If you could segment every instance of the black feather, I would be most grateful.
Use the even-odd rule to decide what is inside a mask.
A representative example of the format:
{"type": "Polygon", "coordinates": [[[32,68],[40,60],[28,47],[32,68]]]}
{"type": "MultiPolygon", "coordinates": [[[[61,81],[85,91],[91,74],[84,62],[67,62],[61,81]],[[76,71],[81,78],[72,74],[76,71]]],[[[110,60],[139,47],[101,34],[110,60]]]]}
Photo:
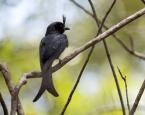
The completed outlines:
{"type": "Polygon", "coordinates": [[[38,100],[41,97],[45,90],[46,90],[54,96],[58,96],[58,94],[53,84],[52,75],[52,65],[54,60],[59,58],[59,57],[64,50],[68,45],[68,43],[67,36],[64,34],[63,33],[65,30],[65,22],[66,18],[64,16],[63,18],[63,23],[59,22],[55,22],[49,25],[46,32],[45,36],[41,41],[39,50],[40,58],[40,63],[42,74],[42,81],[41,86],[36,96],[33,101],[34,102],[38,100]],[[46,65],[46,61],[47,63],[47,71],[44,69],[46,65]]]}

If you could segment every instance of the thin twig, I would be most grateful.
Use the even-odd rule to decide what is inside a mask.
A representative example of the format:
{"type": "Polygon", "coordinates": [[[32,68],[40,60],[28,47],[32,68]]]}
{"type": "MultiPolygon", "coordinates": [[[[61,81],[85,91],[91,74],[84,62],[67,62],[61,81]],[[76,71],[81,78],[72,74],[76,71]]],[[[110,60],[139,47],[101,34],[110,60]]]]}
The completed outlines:
{"type": "MultiPolygon", "coordinates": [[[[145,60],[145,55],[143,55],[143,54],[136,51],[133,51],[132,49],[128,48],[128,46],[124,44],[126,43],[124,43],[114,34],[111,35],[117,40],[117,43],[118,41],[120,45],[128,52],[132,55],[139,58],[143,60],[145,60]]],[[[78,7],[84,11],[89,15],[92,17],[93,17],[93,14],[89,11],[84,8],[84,7],[74,0],[69,0],[76,5],[78,7]]],[[[105,25],[102,26],[107,30],[110,29],[105,25]]],[[[99,23],[101,23],[101,22],[98,18],[99,23]]]]}
{"type": "MultiPolygon", "coordinates": [[[[102,28],[102,27],[99,28],[100,25],[99,22],[95,9],[93,4],[91,0],[88,0],[89,3],[91,7],[93,14],[93,19],[95,19],[95,21],[99,29],[98,30],[98,36],[100,32],[101,32],[102,28]]],[[[103,22],[103,21],[102,20],[102,22],[103,22]]]]}
{"type": "Polygon", "coordinates": [[[0,65],[0,70],[5,80],[5,81],[10,93],[12,94],[13,93],[13,89],[14,87],[13,83],[11,79],[10,72],[9,72],[7,67],[5,66],[7,65],[1,64],[0,65]]]}
{"type": "Polygon", "coordinates": [[[79,8],[82,9],[85,13],[91,15],[89,16],[94,17],[92,13],[84,8],[83,6],[78,3],[74,0],[69,0],[79,8]]]}
{"type": "MultiPolygon", "coordinates": [[[[9,91],[12,97],[13,97],[14,87],[13,82],[12,82],[10,73],[7,68],[6,65],[0,64],[0,70],[4,78],[9,91]]],[[[24,111],[23,110],[22,105],[19,98],[18,99],[17,111],[18,115],[24,115],[24,111]]],[[[11,107],[11,111],[13,111],[12,106],[11,107]]]]}
{"type": "Polygon", "coordinates": [[[140,59],[145,60],[145,55],[144,55],[141,53],[137,52],[134,50],[133,50],[126,45],[125,44],[124,42],[119,39],[116,35],[113,35],[115,39],[119,42],[122,47],[132,55],[140,59]]]}
{"type": "Polygon", "coordinates": [[[127,85],[126,76],[123,76],[122,72],[120,70],[118,66],[117,68],[119,73],[121,77],[124,82],[126,91],[126,98],[127,102],[128,112],[130,112],[130,106],[129,102],[128,89],[127,85]]]}
{"type": "Polygon", "coordinates": [[[115,82],[117,89],[120,101],[122,109],[123,115],[126,115],[124,103],[123,99],[120,88],[119,84],[116,73],[115,72],[115,71],[111,58],[107,45],[104,39],[103,44],[104,42],[105,49],[108,59],[112,72],[115,82]]]}
{"type": "MultiPolygon", "coordinates": [[[[105,23],[106,20],[112,9],[116,2],[116,0],[113,0],[113,1],[107,12],[104,17],[101,24],[99,29],[98,32],[99,34],[101,32],[102,28],[105,23]]],[[[99,23],[99,19],[96,18],[94,19],[98,20],[99,23]]]]}
{"type": "Polygon", "coordinates": [[[93,47],[91,47],[91,49],[86,59],[84,64],[78,77],[76,82],[75,83],[75,84],[70,94],[69,95],[69,96],[65,105],[60,115],[64,115],[65,112],[69,104],[76,89],[80,80],[84,70],[89,60],[93,50],[93,47]]]}
{"type": "Polygon", "coordinates": [[[145,89],[145,80],[144,80],[140,89],[138,93],[134,103],[129,114],[130,115],[134,115],[135,112],[138,106],[140,100],[142,96],[145,89]]]}
{"type": "Polygon", "coordinates": [[[5,102],[2,96],[1,91],[0,93],[0,102],[2,106],[4,113],[4,115],[8,115],[8,110],[5,102]]]}

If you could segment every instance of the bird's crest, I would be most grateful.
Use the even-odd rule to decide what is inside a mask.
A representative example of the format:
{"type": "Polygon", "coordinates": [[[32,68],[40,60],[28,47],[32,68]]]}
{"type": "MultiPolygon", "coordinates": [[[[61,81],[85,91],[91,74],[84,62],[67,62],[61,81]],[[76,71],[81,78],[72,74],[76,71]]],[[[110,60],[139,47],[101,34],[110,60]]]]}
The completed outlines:
{"type": "Polygon", "coordinates": [[[63,23],[65,26],[66,18],[63,14],[63,23]]]}

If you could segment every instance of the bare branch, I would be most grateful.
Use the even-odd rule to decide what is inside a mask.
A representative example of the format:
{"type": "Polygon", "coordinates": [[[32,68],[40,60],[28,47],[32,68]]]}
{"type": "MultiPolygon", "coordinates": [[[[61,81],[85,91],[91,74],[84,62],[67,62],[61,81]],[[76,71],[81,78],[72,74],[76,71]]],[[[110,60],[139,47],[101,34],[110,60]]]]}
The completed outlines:
{"type": "Polygon", "coordinates": [[[0,102],[2,106],[4,113],[4,115],[8,115],[8,110],[5,102],[2,96],[1,91],[0,93],[0,102]]]}
{"type": "Polygon", "coordinates": [[[10,72],[9,72],[7,67],[5,66],[7,65],[4,65],[0,64],[0,71],[1,71],[4,78],[7,86],[11,95],[13,93],[13,89],[14,87],[13,83],[11,79],[10,72]]]}
{"type": "MultiPolygon", "coordinates": [[[[13,97],[14,87],[13,82],[12,82],[10,73],[7,68],[5,64],[5,66],[2,64],[0,64],[0,70],[5,80],[7,86],[12,97],[13,97]]],[[[24,115],[24,112],[20,101],[18,97],[18,101],[17,110],[18,115],[24,115]]],[[[12,109],[11,110],[12,112],[12,109]]]]}
{"type": "MultiPolygon", "coordinates": [[[[118,42],[119,42],[122,47],[128,52],[132,55],[139,58],[143,60],[145,60],[145,55],[143,55],[143,54],[136,51],[134,51],[126,46],[115,34],[112,34],[112,35],[117,41],[118,42]]],[[[93,14],[87,10],[77,2],[74,0],[69,0],[71,1],[78,7],[84,11],[89,15],[92,17],[93,17],[93,14]]],[[[102,26],[107,30],[110,29],[105,25],[102,26]]],[[[101,22],[98,18],[99,23],[101,23],[101,22]]]]}
{"type": "Polygon", "coordinates": [[[79,4],[74,0],[69,0],[79,8],[83,10],[84,12],[92,17],[94,17],[92,13],[84,8],[83,6],[79,4]]]}
{"type": "Polygon", "coordinates": [[[128,114],[130,115],[134,115],[135,112],[137,108],[142,95],[143,95],[143,93],[145,89],[145,80],[144,80],[140,89],[138,93],[132,108],[131,109],[130,113],[128,114]]]}
{"type": "Polygon", "coordinates": [[[140,59],[145,60],[145,55],[144,55],[141,53],[135,51],[129,48],[128,49],[128,45],[127,47],[124,42],[119,39],[116,35],[113,35],[115,39],[119,42],[122,47],[132,55],[140,59]]]}
{"type": "MultiPolygon", "coordinates": [[[[99,34],[103,26],[104,25],[107,18],[109,14],[113,8],[114,4],[115,6],[116,0],[113,0],[113,2],[109,8],[103,19],[99,29],[98,32],[99,34]]],[[[96,21],[97,19],[99,23],[99,19],[96,18],[96,21]]]]}
{"type": "Polygon", "coordinates": [[[91,55],[94,48],[92,47],[88,55],[82,68],[80,73],[74,86],[70,94],[69,95],[68,99],[61,113],[61,115],[65,115],[64,114],[69,104],[76,89],[80,80],[84,70],[89,60],[91,55]]]}
{"type": "Polygon", "coordinates": [[[126,115],[124,103],[122,95],[119,84],[117,76],[114,68],[110,54],[106,43],[105,40],[103,41],[105,48],[105,49],[108,59],[112,72],[115,82],[117,89],[120,101],[122,109],[123,115],[126,115]]]}
{"type": "Polygon", "coordinates": [[[124,77],[122,73],[118,67],[117,68],[121,77],[124,82],[126,91],[126,98],[127,102],[128,112],[130,112],[130,106],[129,102],[128,89],[127,85],[126,76],[124,77]]]}
{"type": "MultiPolygon", "coordinates": [[[[93,18],[94,18],[97,25],[99,28],[100,23],[99,25],[99,22],[95,9],[93,4],[91,0],[88,0],[92,10],[93,14],[93,18]]],[[[100,33],[98,30],[98,35],[100,33]]],[[[101,27],[100,30],[102,29],[101,27]]]]}

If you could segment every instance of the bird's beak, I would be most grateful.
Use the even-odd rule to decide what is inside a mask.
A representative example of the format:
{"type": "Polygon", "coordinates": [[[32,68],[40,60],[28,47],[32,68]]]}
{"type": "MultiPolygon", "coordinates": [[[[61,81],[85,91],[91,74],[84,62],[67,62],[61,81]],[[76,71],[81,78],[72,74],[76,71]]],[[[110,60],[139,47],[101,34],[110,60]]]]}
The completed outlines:
{"type": "Polygon", "coordinates": [[[71,29],[67,27],[63,28],[66,30],[70,30],[71,29]]]}

